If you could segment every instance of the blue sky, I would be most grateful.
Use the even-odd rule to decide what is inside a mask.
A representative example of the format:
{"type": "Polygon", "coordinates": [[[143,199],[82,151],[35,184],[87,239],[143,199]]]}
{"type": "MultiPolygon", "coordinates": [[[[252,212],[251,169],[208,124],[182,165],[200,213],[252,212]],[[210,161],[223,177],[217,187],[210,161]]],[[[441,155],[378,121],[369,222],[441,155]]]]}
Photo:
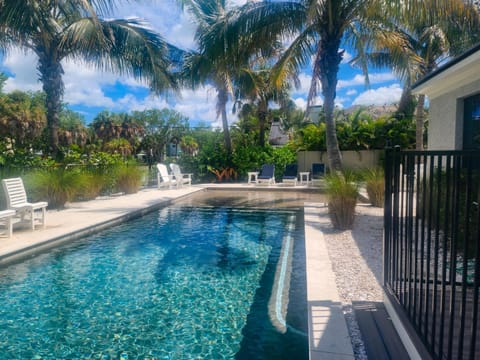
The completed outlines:
{"type": "MultiPolygon", "coordinates": [[[[70,108],[82,114],[88,124],[101,110],[120,112],[168,107],[180,112],[189,118],[192,126],[201,121],[216,127],[221,124],[215,113],[215,90],[208,85],[195,91],[185,89],[176,97],[157,97],[150,95],[147,86],[133,79],[99,71],[84,63],[79,62],[65,61],[63,64],[65,72],[64,76],[65,90],[64,100],[70,108]]],[[[188,14],[182,13],[174,0],[139,0],[119,3],[112,17],[119,18],[137,17],[145,20],[168,41],[184,49],[191,49],[195,47],[193,36],[195,27],[188,14]]],[[[401,94],[401,84],[388,69],[381,71],[371,71],[370,76],[371,88],[367,90],[364,84],[364,78],[360,71],[354,69],[347,64],[350,54],[346,51],[344,61],[341,65],[337,90],[337,105],[344,108],[354,105],[384,105],[398,102],[401,94]]],[[[17,89],[25,91],[32,90],[41,90],[36,69],[36,56],[32,53],[27,53],[20,51],[12,51],[3,59],[2,66],[3,70],[12,75],[7,81],[4,91],[8,92],[17,89]]],[[[307,71],[300,74],[301,88],[292,92],[292,99],[304,110],[311,78],[307,71]]],[[[231,5],[243,5],[247,0],[230,0],[231,5]]],[[[232,123],[237,119],[231,114],[228,122],[232,123]]],[[[321,105],[322,99],[318,98],[316,104],[321,105]]]]}

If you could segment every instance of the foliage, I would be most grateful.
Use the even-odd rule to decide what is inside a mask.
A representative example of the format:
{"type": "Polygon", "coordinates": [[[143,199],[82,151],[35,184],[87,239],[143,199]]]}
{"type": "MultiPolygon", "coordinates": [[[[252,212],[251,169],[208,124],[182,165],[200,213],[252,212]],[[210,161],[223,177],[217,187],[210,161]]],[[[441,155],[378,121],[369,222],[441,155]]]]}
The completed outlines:
{"type": "Polygon", "coordinates": [[[138,166],[131,164],[126,164],[117,167],[115,171],[116,184],[116,188],[120,191],[126,194],[130,194],[138,192],[142,184],[144,175],[144,171],[138,166]]]}
{"type": "Polygon", "coordinates": [[[355,209],[359,192],[358,177],[357,175],[346,170],[343,174],[335,172],[330,173],[325,176],[326,186],[326,192],[328,196],[328,206],[330,218],[335,229],[342,230],[352,229],[355,213],[355,209]]]}
{"type": "Polygon", "coordinates": [[[295,135],[292,145],[295,149],[309,151],[322,151],[326,150],[325,125],[323,122],[318,125],[312,124],[308,124],[304,127],[298,130],[295,135]]]}
{"type": "Polygon", "coordinates": [[[372,205],[376,207],[384,207],[385,187],[385,180],[384,169],[380,167],[365,169],[362,175],[365,182],[367,194],[372,205]]]}
{"type": "Polygon", "coordinates": [[[85,121],[83,117],[78,113],[69,109],[64,105],[59,115],[59,145],[63,147],[68,146],[75,145],[84,147],[87,143],[87,142],[91,137],[89,129],[85,125],[85,121]]]}
{"type": "Polygon", "coordinates": [[[116,139],[113,139],[108,142],[104,145],[104,150],[112,154],[119,154],[124,157],[132,155],[133,149],[129,141],[124,138],[120,138],[116,139]]]}
{"type": "Polygon", "coordinates": [[[25,178],[26,187],[30,188],[29,196],[31,195],[33,201],[42,200],[48,201],[49,207],[52,208],[64,208],[66,202],[73,200],[84,184],[85,179],[82,173],[77,169],[73,169],[62,167],[54,167],[35,171],[28,174],[25,178]]]}
{"type": "Polygon", "coordinates": [[[13,144],[15,148],[26,148],[33,147],[39,149],[39,139],[46,125],[46,119],[44,103],[44,94],[40,92],[28,92],[14,91],[10,93],[0,95],[0,139],[14,139],[13,144]]]}
{"type": "Polygon", "coordinates": [[[152,109],[141,111],[136,111],[132,112],[132,117],[143,127],[145,135],[140,144],[139,148],[143,150],[147,156],[147,161],[149,165],[155,162],[160,162],[164,160],[165,151],[165,147],[172,138],[181,138],[189,128],[188,122],[188,118],[176,111],[166,108],[161,110],[152,109]]]}
{"type": "MultiPolygon", "coordinates": [[[[339,118],[337,122],[337,136],[341,150],[353,150],[384,149],[388,144],[393,145],[399,145],[404,149],[415,148],[415,123],[412,118],[397,119],[393,117],[383,117],[375,119],[368,117],[361,119],[349,117],[350,118],[339,118]]],[[[294,149],[312,151],[326,151],[325,134],[326,128],[324,123],[320,123],[319,125],[309,124],[297,131],[293,140],[289,145],[294,149]]]]}
{"type": "Polygon", "coordinates": [[[176,86],[176,81],[170,72],[170,60],[167,48],[174,49],[142,21],[132,18],[126,20],[109,18],[108,13],[114,6],[114,1],[101,1],[99,6],[98,2],[93,0],[63,2],[53,1],[38,2],[3,0],[0,5],[1,38],[4,39],[3,50],[10,50],[13,46],[32,51],[36,54],[38,61],[37,68],[46,96],[45,102],[49,143],[48,147],[56,157],[59,144],[58,134],[59,116],[64,89],[62,61],[68,58],[86,61],[102,70],[107,70],[120,74],[128,74],[140,80],[146,81],[156,93],[176,86]]]}

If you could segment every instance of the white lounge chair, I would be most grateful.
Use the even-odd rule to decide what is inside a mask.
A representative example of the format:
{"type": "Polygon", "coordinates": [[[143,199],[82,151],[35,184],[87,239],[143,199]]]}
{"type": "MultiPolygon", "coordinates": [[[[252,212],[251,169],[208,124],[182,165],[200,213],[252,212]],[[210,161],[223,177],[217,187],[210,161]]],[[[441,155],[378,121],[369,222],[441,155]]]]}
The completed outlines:
{"type": "Polygon", "coordinates": [[[187,185],[191,185],[191,178],[192,174],[186,173],[182,173],[180,168],[178,164],[170,163],[170,167],[177,183],[177,187],[180,187],[186,184],[187,185]]]}
{"type": "Polygon", "coordinates": [[[21,178],[11,178],[9,179],[3,179],[2,184],[4,191],[7,204],[7,209],[16,211],[16,216],[20,217],[21,221],[28,221],[32,230],[35,230],[35,212],[39,210],[41,211],[41,223],[45,229],[46,225],[46,208],[49,204],[46,202],[40,202],[32,203],[28,202],[23,182],[21,178]]]}
{"type": "Polygon", "coordinates": [[[13,210],[1,210],[0,213],[0,220],[3,220],[5,231],[6,236],[10,238],[12,235],[12,219],[15,215],[16,212],[13,210]]]}
{"type": "Polygon", "coordinates": [[[176,180],[173,179],[173,175],[169,174],[168,171],[166,164],[158,163],[157,166],[157,171],[158,169],[157,176],[158,188],[160,189],[164,187],[166,187],[171,188],[171,187],[176,185],[176,180]]]}

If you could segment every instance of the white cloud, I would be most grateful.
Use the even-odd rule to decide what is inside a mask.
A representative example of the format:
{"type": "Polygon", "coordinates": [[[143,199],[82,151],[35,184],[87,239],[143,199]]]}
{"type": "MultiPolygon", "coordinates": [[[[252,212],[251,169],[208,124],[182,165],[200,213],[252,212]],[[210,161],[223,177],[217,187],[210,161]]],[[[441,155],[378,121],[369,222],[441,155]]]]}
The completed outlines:
{"type": "Polygon", "coordinates": [[[402,89],[399,84],[394,84],[387,87],[382,87],[375,89],[368,90],[362,93],[353,101],[352,105],[382,105],[398,103],[400,99],[402,93],[402,89]]]}
{"type": "Polygon", "coordinates": [[[297,107],[303,110],[306,110],[307,104],[307,103],[306,99],[300,97],[293,99],[293,100],[297,107]]]}
{"type": "Polygon", "coordinates": [[[298,95],[308,96],[309,91],[311,84],[311,79],[312,79],[311,75],[310,75],[306,73],[299,73],[298,78],[300,83],[300,87],[297,89],[294,88],[292,92],[292,96],[300,96],[298,95]]]}
{"type": "Polygon", "coordinates": [[[128,18],[135,17],[145,20],[149,25],[153,29],[163,36],[168,42],[185,49],[190,49],[194,48],[194,38],[193,40],[195,25],[191,18],[188,14],[182,12],[178,2],[174,0],[144,0],[142,1],[125,1],[119,4],[115,11],[115,18],[128,18]]]}
{"type": "Polygon", "coordinates": [[[352,60],[353,56],[347,51],[345,49],[341,49],[344,50],[343,58],[342,59],[341,63],[344,64],[348,64],[348,62],[352,60]]]}
{"type": "MultiPolygon", "coordinates": [[[[344,80],[340,79],[338,82],[337,87],[338,89],[362,85],[365,85],[365,75],[357,74],[352,78],[348,80],[344,80]]],[[[387,73],[373,73],[369,74],[370,85],[380,84],[386,82],[393,81],[397,80],[393,73],[387,73]]]]}
{"type": "Polygon", "coordinates": [[[25,52],[15,49],[8,53],[3,62],[3,66],[11,73],[13,74],[7,81],[4,89],[6,93],[14,90],[31,91],[37,91],[42,89],[42,85],[38,79],[38,75],[36,70],[37,62],[37,56],[31,52],[25,52]]]}

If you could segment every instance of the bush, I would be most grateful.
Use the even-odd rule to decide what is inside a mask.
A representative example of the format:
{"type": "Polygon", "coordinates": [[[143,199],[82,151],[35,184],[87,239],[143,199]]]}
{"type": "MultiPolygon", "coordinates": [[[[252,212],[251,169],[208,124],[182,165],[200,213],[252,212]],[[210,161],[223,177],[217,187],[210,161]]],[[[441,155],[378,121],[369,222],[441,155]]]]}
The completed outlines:
{"type": "Polygon", "coordinates": [[[344,174],[334,173],[327,174],[325,177],[326,185],[326,191],[328,198],[328,203],[329,215],[334,228],[341,230],[351,229],[353,225],[356,205],[359,192],[357,178],[352,172],[345,172],[344,174]]]}
{"type": "Polygon", "coordinates": [[[122,165],[117,168],[116,173],[116,188],[120,191],[126,194],[130,194],[138,192],[142,184],[143,179],[144,175],[144,171],[139,166],[131,165],[122,165]]]}
{"type": "Polygon", "coordinates": [[[76,169],[70,169],[61,167],[51,169],[35,171],[29,174],[25,178],[25,185],[28,189],[28,196],[32,198],[32,201],[40,201],[38,200],[48,201],[49,208],[64,208],[66,202],[72,201],[81,190],[84,185],[85,179],[84,175],[76,169]]]}
{"type": "Polygon", "coordinates": [[[384,170],[380,167],[375,168],[366,169],[363,175],[366,185],[366,190],[370,201],[373,206],[378,207],[384,207],[385,185],[384,170]]]}

